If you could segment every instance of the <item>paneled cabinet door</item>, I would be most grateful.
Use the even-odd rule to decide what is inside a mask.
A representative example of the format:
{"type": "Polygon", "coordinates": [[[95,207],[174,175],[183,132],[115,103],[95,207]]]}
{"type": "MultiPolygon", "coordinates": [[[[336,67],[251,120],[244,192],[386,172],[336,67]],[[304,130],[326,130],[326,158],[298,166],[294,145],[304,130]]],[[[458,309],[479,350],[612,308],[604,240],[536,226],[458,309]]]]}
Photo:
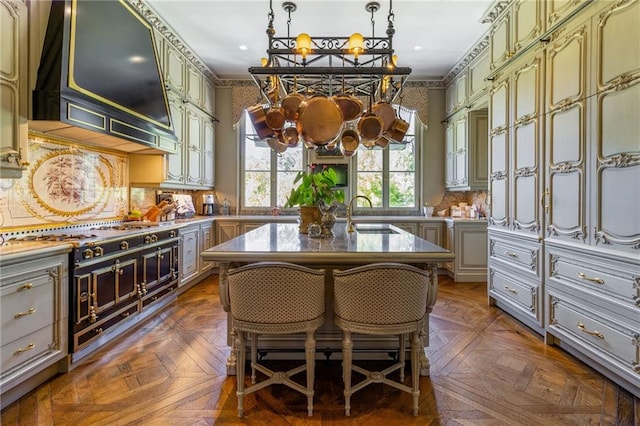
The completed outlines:
{"type": "Polygon", "coordinates": [[[203,89],[203,81],[204,79],[202,73],[196,68],[188,63],[187,68],[187,99],[194,104],[201,108],[205,107],[204,106],[203,89]]]}
{"type": "Polygon", "coordinates": [[[215,88],[213,84],[208,80],[204,78],[204,91],[203,95],[204,99],[204,107],[205,111],[211,115],[215,115],[215,88]]]}
{"type": "Polygon", "coordinates": [[[516,0],[509,6],[509,10],[496,21],[489,33],[490,47],[490,69],[493,71],[499,68],[534,42],[544,33],[546,27],[544,16],[544,10],[545,2],[537,0],[516,0]]]}
{"type": "Polygon", "coordinates": [[[186,105],[186,130],[185,147],[187,170],[187,174],[186,183],[193,185],[202,185],[203,147],[203,135],[204,119],[203,114],[199,113],[196,108],[190,105],[186,105]]]}
{"type": "Polygon", "coordinates": [[[27,157],[27,74],[27,56],[26,52],[28,47],[27,30],[27,5],[21,1],[9,1],[1,0],[0,5],[0,107],[1,113],[0,118],[0,178],[21,178],[24,162],[27,157]]]}
{"type": "Polygon", "coordinates": [[[466,114],[455,120],[455,161],[454,186],[460,186],[464,187],[468,186],[468,157],[469,153],[468,148],[468,133],[467,129],[468,121],[468,117],[466,114]]]}
{"type": "MultiPolygon", "coordinates": [[[[206,223],[200,225],[201,235],[201,251],[204,251],[215,245],[215,233],[214,222],[206,223]]],[[[214,262],[202,261],[201,269],[201,273],[205,272],[209,270],[213,267],[214,262]]]]}
{"type": "Polygon", "coordinates": [[[489,181],[490,209],[488,225],[497,229],[509,229],[509,196],[510,190],[509,139],[509,93],[510,83],[509,78],[504,78],[494,84],[490,92],[490,118],[489,151],[489,181]]]}
{"type": "Polygon", "coordinates": [[[217,229],[216,234],[217,240],[217,244],[220,244],[236,237],[240,234],[240,223],[235,221],[221,221],[217,223],[217,229]]]}
{"type": "Polygon", "coordinates": [[[546,0],[546,20],[547,28],[551,29],[552,27],[556,25],[566,17],[572,14],[577,10],[593,0],[574,0],[570,1],[564,0],[546,0]]]}
{"type": "Polygon", "coordinates": [[[513,172],[511,220],[512,224],[512,230],[532,236],[542,237],[542,211],[541,204],[543,171],[541,169],[542,148],[542,95],[544,64],[544,56],[535,52],[522,60],[520,65],[512,73],[512,104],[513,122],[512,133],[511,166],[513,172]]]}
{"type": "Polygon", "coordinates": [[[451,187],[455,185],[455,162],[456,158],[455,141],[455,127],[454,123],[449,123],[446,128],[445,133],[446,152],[445,153],[445,185],[447,188],[451,187]]]}
{"type": "Polygon", "coordinates": [[[486,79],[490,72],[489,54],[486,50],[481,54],[479,55],[469,67],[468,76],[468,83],[469,101],[473,101],[486,93],[490,86],[489,82],[486,79]]]}
{"type": "Polygon", "coordinates": [[[213,187],[215,182],[215,130],[213,121],[210,117],[206,117],[204,121],[203,147],[202,151],[203,163],[203,168],[202,185],[206,186],[213,187]]]}
{"type": "Polygon", "coordinates": [[[181,231],[182,237],[182,256],[181,277],[182,275],[181,285],[182,285],[195,278],[198,276],[200,271],[199,266],[199,235],[200,229],[197,225],[181,231]]]}
{"type": "Polygon", "coordinates": [[[184,125],[186,118],[185,103],[177,96],[172,93],[169,97],[169,104],[171,116],[173,121],[175,134],[178,138],[178,147],[175,154],[166,154],[167,175],[165,181],[171,183],[184,184],[186,179],[185,166],[184,162],[185,156],[184,148],[185,134],[185,129],[184,125]]]}
{"type": "Polygon", "coordinates": [[[637,25],[640,14],[640,0],[625,2],[619,2],[594,17],[593,28],[593,48],[596,96],[589,99],[593,113],[590,120],[594,126],[589,133],[594,135],[591,177],[591,221],[595,234],[591,244],[602,245],[618,250],[640,255],[640,216],[637,211],[640,204],[640,115],[640,30],[637,25]]]}
{"type": "Polygon", "coordinates": [[[173,47],[169,41],[165,40],[164,43],[164,73],[165,83],[169,86],[171,90],[175,91],[179,96],[186,96],[186,60],[178,50],[173,47]]]}
{"type": "Polygon", "coordinates": [[[587,146],[587,85],[589,70],[589,20],[571,28],[566,28],[555,33],[546,51],[546,124],[546,183],[543,198],[546,220],[545,238],[551,240],[561,240],[585,243],[588,237],[587,218],[586,150],[587,146]]]}

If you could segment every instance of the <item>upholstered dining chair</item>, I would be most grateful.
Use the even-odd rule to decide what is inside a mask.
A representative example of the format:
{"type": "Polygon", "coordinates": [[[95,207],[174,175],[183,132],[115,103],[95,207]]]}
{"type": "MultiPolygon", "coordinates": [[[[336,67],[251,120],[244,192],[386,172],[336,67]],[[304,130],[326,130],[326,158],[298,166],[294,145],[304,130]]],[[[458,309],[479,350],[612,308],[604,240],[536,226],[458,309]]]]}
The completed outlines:
{"type": "Polygon", "coordinates": [[[315,332],[325,320],[325,272],[293,264],[281,262],[259,262],[229,270],[228,275],[228,288],[232,321],[232,332],[235,336],[235,344],[237,364],[237,404],[239,417],[243,416],[243,396],[273,384],[283,384],[307,396],[307,405],[308,415],[312,417],[313,409],[315,358],[315,332]],[[288,371],[273,371],[257,361],[258,335],[267,334],[278,335],[306,333],[305,348],[306,363],[288,371]],[[245,387],[246,338],[251,333],[251,353],[252,385],[245,387]],[[306,370],[306,387],[290,378],[306,370]],[[266,375],[268,378],[256,384],[256,370],[266,375]]]}
{"type": "Polygon", "coordinates": [[[375,263],[345,270],[333,272],[334,286],[334,321],[342,330],[343,335],[342,344],[345,415],[350,415],[350,400],[352,394],[372,383],[382,383],[412,394],[413,398],[413,415],[418,414],[420,357],[423,345],[421,336],[424,326],[427,313],[427,301],[430,281],[428,272],[413,266],[396,263],[375,263]],[[353,364],[353,348],[352,333],[372,335],[397,335],[399,339],[398,361],[382,371],[372,372],[353,364]],[[405,350],[405,340],[408,333],[411,337],[411,370],[412,388],[404,384],[405,350]],[[363,380],[352,387],[352,370],[366,376],[363,380]],[[399,369],[400,382],[386,377],[399,369]]]}

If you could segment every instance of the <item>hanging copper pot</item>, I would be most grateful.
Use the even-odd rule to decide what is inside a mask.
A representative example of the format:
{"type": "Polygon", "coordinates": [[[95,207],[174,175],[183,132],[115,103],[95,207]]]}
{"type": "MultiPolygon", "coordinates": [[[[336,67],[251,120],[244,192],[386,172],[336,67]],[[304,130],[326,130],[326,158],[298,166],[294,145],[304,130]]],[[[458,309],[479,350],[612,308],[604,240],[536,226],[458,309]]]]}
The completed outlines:
{"type": "Polygon", "coordinates": [[[395,142],[401,143],[404,138],[409,128],[409,123],[398,116],[392,123],[389,129],[383,133],[383,135],[395,142]]]}
{"type": "Polygon", "coordinates": [[[265,121],[268,127],[275,131],[280,131],[284,126],[285,122],[285,118],[283,113],[282,113],[280,108],[272,107],[266,112],[265,117],[265,121]]]}
{"type": "Polygon", "coordinates": [[[384,124],[383,127],[383,132],[388,131],[396,118],[396,114],[394,108],[389,102],[379,101],[374,104],[372,109],[373,113],[382,119],[384,124]]]}
{"type": "Polygon", "coordinates": [[[378,116],[372,113],[366,113],[359,119],[357,127],[359,133],[362,138],[367,139],[372,139],[374,140],[378,138],[382,135],[383,131],[384,124],[382,119],[378,116]]]}
{"type": "Polygon", "coordinates": [[[299,111],[298,111],[301,104],[304,100],[303,96],[297,93],[293,93],[288,95],[282,100],[281,107],[281,111],[285,119],[289,121],[296,121],[298,118],[299,111]]]}
{"type": "Polygon", "coordinates": [[[272,150],[279,154],[287,150],[288,145],[285,143],[279,140],[278,138],[271,137],[267,139],[267,143],[272,150]]]}
{"type": "Polygon", "coordinates": [[[389,143],[389,139],[387,139],[384,135],[375,140],[375,145],[379,147],[384,149],[389,143]]]}
{"type": "Polygon", "coordinates": [[[257,134],[260,139],[264,139],[270,136],[273,136],[273,130],[267,125],[266,120],[266,114],[261,104],[257,104],[248,108],[247,110],[251,121],[257,134]]]}
{"type": "Polygon", "coordinates": [[[360,117],[363,111],[363,105],[361,101],[354,96],[349,95],[345,94],[338,94],[332,97],[333,101],[337,104],[341,111],[343,115],[343,120],[347,123],[355,120],[360,117]]]}
{"type": "Polygon", "coordinates": [[[324,96],[315,96],[302,102],[299,108],[298,131],[307,141],[319,145],[325,145],[337,137],[342,128],[343,118],[342,113],[337,104],[330,99],[324,96]]]}
{"type": "Polygon", "coordinates": [[[290,147],[297,147],[300,141],[299,134],[296,127],[285,127],[281,133],[282,138],[281,140],[286,143],[290,147]]]}
{"type": "Polygon", "coordinates": [[[355,154],[359,146],[360,142],[360,137],[356,131],[351,129],[343,130],[340,140],[340,149],[342,154],[347,157],[350,157],[355,154]]]}

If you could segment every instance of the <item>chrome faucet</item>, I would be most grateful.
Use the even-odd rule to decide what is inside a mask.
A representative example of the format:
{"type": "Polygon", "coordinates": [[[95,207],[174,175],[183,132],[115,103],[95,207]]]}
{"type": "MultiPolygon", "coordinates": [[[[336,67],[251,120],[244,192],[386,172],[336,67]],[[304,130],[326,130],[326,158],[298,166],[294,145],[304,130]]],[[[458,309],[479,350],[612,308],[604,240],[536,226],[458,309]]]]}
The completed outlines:
{"type": "Polygon", "coordinates": [[[352,220],[352,207],[353,201],[357,199],[358,198],[362,198],[368,201],[369,204],[371,208],[373,208],[371,200],[367,197],[363,195],[357,195],[353,197],[352,197],[348,204],[346,212],[346,222],[347,220],[346,228],[348,233],[352,233],[355,232],[354,224],[352,220]]]}

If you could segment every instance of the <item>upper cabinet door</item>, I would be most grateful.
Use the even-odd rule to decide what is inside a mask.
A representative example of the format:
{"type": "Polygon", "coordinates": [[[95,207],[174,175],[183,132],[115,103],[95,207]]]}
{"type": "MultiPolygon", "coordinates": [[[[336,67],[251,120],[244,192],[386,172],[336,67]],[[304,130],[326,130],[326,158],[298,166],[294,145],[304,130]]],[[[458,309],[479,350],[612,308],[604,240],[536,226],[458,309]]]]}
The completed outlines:
{"type": "Polygon", "coordinates": [[[27,151],[27,53],[28,48],[27,29],[27,7],[22,1],[1,1],[0,2],[0,145],[0,178],[21,178],[23,168],[28,156],[27,151]]]}
{"type": "Polygon", "coordinates": [[[203,77],[200,71],[192,65],[187,65],[187,96],[188,100],[200,108],[204,109],[203,94],[203,77]]]}
{"type": "Polygon", "coordinates": [[[490,84],[486,79],[490,72],[489,67],[490,64],[489,59],[489,54],[486,50],[483,54],[479,55],[469,67],[468,76],[468,84],[469,100],[472,101],[480,97],[488,91],[490,84]]]}
{"type": "Polygon", "coordinates": [[[184,96],[186,92],[186,59],[172,46],[167,42],[165,42],[164,61],[165,59],[165,83],[172,89],[182,96],[184,96]]]}
{"type": "Polygon", "coordinates": [[[203,95],[204,101],[204,108],[206,112],[215,117],[215,88],[212,82],[211,83],[208,79],[204,79],[204,91],[203,95]]]}

